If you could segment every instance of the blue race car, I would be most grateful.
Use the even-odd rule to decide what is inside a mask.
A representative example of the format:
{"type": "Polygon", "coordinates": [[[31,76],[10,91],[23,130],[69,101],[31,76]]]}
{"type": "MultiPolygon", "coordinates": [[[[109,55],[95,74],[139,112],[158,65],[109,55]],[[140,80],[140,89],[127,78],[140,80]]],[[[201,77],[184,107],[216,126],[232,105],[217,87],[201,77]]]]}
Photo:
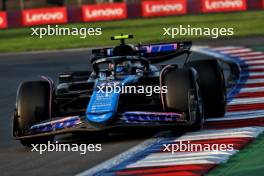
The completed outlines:
{"type": "Polygon", "coordinates": [[[29,146],[36,143],[43,143],[53,140],[55,135],[66,133],[83,132],[94,132],[103,131],[108,133],[115,131],[124,131],[139,128],[147,129],[154,128],[166,128],[174,130],[183,127],[189,130],[198,130],[202,128],[204,122],[204,118],[215,117],[220,117],[224,115],[226,103],[226,90],[223,72],[217,60],[212,59],[200,60],[190,59],[192,42],[183,42],[161,43],[145,45],[139,44],[135,46],[130,44],[126,44],[124,40],[134,37],[131,35],[121,35],[110,38],[113,40],[121,40],[120,44],[112,48],[95,49],[92,51],[93,57],[90,59],[93,69],[92,71],[76,71],[69,73],[63,73],[59,75],[59,80],[56,86],[49,77],[43,76],[38,80],[26,81],[21,83],[18,89],[15,109],[13,117],[13,136],[17,139],[25,146],[29,146]],[[178,64],[171,62],[182,55],[186,55],[185,60],[182,64],[178,64]],[[171,61],[170,64],[161,64],[166,61],[171,61]]]}

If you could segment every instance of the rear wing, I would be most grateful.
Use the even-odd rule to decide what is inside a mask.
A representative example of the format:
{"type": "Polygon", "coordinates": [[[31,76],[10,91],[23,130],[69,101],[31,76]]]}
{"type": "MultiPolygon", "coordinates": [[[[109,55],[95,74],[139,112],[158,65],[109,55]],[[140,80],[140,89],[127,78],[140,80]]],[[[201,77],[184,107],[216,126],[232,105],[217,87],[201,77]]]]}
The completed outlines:
{"type": "MultiPolygon", "coordinates": [[[[149,61],[153,63],[157,62],[161,62],[165,59],[169,59],[173,57],[175,57],[184,53],[189,53],[192,45],[192,41],[187,41],[185,42],[179,42],[163,43],[159,43],[144,45],[139,45],[135,47],[135,50],[134,55],[138,55],[151,60],[149,61]]],[[[93,48],[92,53],[94,57],[92,60],[93,61],[99,58],[106,57],[110,57],[114,56],[113,53],[113,48],[103,48],[101,49],[94,49],[93,48]]]]}
{"type": "Polygon", "coordinates": [[[142,45],[138,47],[139,53],[141,53],[145,56],[154,56],[158,54],[159,55],[171,53],[178,52],[185,50],[190,50],[192,45],[192,42],[190,41],[186,41],[188,42],[180,42],[162,43],[152,44],[146,45],[142,45]]]}

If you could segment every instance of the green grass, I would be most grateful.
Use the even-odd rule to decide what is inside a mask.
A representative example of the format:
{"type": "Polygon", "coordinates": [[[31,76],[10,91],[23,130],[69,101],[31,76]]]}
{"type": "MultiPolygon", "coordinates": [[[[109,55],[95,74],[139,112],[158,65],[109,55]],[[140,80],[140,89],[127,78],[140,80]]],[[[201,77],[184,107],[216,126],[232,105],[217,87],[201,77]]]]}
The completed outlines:
{"type": "Polygon", "coordinates": [[[261,51],[264,52],[264,45],[260,45],[262,46],[256,46],[252,48],[257,51],[261,51]]]}
{"type": "MultiPolygon", "coordinates": [[[[86,23],[64,25],[60,27],[75,27],[79,28],[84,27],[101,27],[102,29],[103,35],[99,36],[94,36],[83,39],[77,36],[53,36],[45,37],[41,39],[35,36],[31,36],[31,28],[22,28],[16,29],[0,30],[0,52],[26,51],[33,50],[62,49],[65,48],[93,47],[98,46],[104,46],[113,44],[114,42],[109,40],[110,36],[123,33],[126,34],[135,34],[135,39],[131,40],[132,43],[143,42],[149,42],[168,41],[172,39],[167,36],[163,36],[163,27],[177,27],[180,25],[196,27],[206,27],[210,28],[219,27],[234,28],[235,36],[263,35],[264,24],[263,21],[264,11],[256,11],[254,12],[245,12],[218,14],[188,15],[184,16],[168,17],[145,19],[141,19],[118,21],[108,22],[86,23]]],[[[175,40],[204,39],[210,37],[202,36],[178,36],[175,40]]]]}
{"type": "Polygon", "coordinates": [[[228,162],[217,167],[211,172],[206,176],[262,176],[264,173],[264,134],[262,134],[259,138],[237,154],[231,158],[228,162]]]}
{"type": "MultiPolygon", "coordinates": [[[[257,176],[262,176],[264,172],[264,133],[257,138],[257,140],[250,144],[246,148],[242,150],[237,154],[231,157],[231,159],[226,163],[219,166],[207,175],[210,176],[250,176],[248,175],[257,176]]],[[[257,51],[263,51],[264,53],[264,45],[260,46],[251,48],[257,51]]]]}

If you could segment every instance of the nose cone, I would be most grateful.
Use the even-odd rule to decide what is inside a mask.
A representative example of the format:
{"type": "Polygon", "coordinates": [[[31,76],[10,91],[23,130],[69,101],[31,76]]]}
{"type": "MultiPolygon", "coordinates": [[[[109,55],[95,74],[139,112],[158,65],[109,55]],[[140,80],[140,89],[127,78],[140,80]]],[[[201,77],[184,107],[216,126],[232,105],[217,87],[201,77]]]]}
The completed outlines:
{"type": "Polygon", "coordinates": [[[114,114],[113,112],[106,112],[108,113],[98,114],[94,114],[86,113],[86,116],[89,122],[90,121],[96,123],[104,123],[110,120],[112,116],[113,118],[114,114]]]}

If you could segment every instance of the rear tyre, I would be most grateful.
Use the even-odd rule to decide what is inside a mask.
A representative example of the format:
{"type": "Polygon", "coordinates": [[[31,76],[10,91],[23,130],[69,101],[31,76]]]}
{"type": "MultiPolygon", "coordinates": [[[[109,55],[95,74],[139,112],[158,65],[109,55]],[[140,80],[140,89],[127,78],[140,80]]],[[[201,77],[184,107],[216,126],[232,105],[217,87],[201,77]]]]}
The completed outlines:
{"type": "Polygon", "coordinates": [[[220,65],[217,60],[209,59],[208,60],[192,61],[187,63],[186,66],[191,67],[193,67],[198,73],[200,81],[200,85],[202,97],[204,105],[205,116],[206,118],[215,117],[223,117],[225,113],[226,107],[226,88],[223,71],[220,65]]]}
{"type": "MultiPolygon", "coordinates": [[[[18,90],[16,106],[16,110],[14,118],[14,130],[19,136],[23,136],[31,126],[39,122],[49,119],[51,115],[51,111],[50,107],[52,102],[51,98],[52,94],[52,88],[49,82],[45,81],[33,81],[27,82],[22,83],[18,90]]],[[[20,140],[21,144],[25,146],[31,146],[31,144],[42,143],[46,143],[49,141],[53,142],[54,136],[45,136],[47,137],[29,138],[20,140]]]]}
{"type": "Polygon", "coordinates": [[[164,98],[164,106],[166,111],[179,112],[184,112],[188,121],[192,122],[188,128],[189,130],[193,131],[200,130],[203,126],[204,121],[202,100],[200,95],[199,84],[199,80],[196,71],[192,68],[185,68],[179,69],[174,68],[166,70],[164,76],[163,84],[167,86],[167,92],[164,98]]]}

